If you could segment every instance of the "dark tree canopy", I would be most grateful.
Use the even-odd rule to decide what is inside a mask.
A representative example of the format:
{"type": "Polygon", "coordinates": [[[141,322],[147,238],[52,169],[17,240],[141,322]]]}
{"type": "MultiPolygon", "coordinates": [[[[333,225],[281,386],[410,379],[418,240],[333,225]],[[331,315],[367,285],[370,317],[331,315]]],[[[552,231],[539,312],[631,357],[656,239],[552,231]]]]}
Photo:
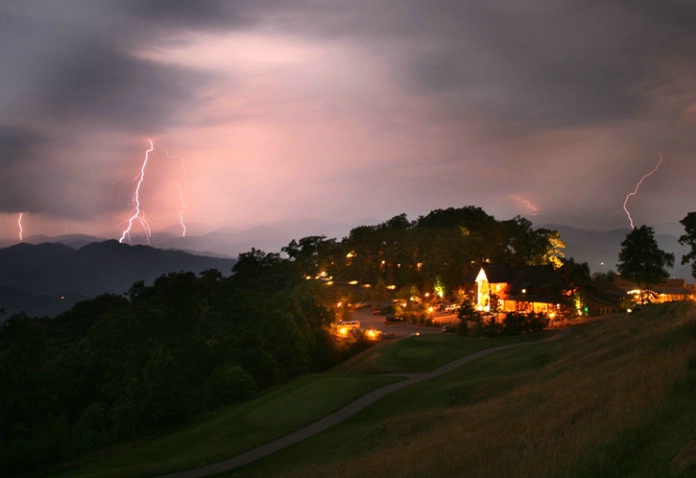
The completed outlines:
{"type": "Polygon", "coordinates": [[[683,245],[687,245],[691,248],[690,252],[682,256],[681,260],[681,264],[685,264],[691,261],[692,271],[692,276],[696,279],[696,212],[689,212],[685,218],[679,222],[685,227],[685,234],[679,237],[679,243],[683,245]]]}
{"type": "MultiPolygon", "coordinates": [[[[359,226],[352,229],[347,237],[340,241],[319,236],[311,236],[292,242],[282,250],[306,277],[324,274],[338,282],[354,282],[375,286],[380,283],[393,285],[397,288],[416,286],[420,290],[431,289],[438,280],[446,290],[452,291],[461,286],[463,278],[484,263],[507,265],[533,265],[552,264],[556,269],[562,266],[564,244],[557,231],[546,229],[535,229],[530,221],[520,216],[500,222],[477,206],[467,206],[460,208],[436,209],[414,221],[409,221],[406,214],[399,214],[380,224],[359,226]]],[[[245,264],[238,264],[234,270],[237,275],[245,264]]],[[[254,265],[263,258],[252,257],[254,265]]],[[[240,263],[251,258],[240,256],[240,263]]]]}
{"type": "Polygon", "coordinates": [[[418,217],[417,226],[420,228],[441,228],[464,227],[471,230],[480,231],[488,228],[496,222],[494,217],[487,214],[481,207],[467,206],[462,208],[435,209],[425,216],[418,217]]]}
{"type": "Polygon", "coordinates": [[[650,227],[643,225],[632,230],[621,244],[622,248],[619,254],[619,261],[617,265],[618,272],[626,278],[635,282],[643,288],[648,288],[653,285],[658,284],[669,278],[667,268],[671,268],[674,264],[674,255],[660,250],[654,236],[654,230],[650,227]]]}

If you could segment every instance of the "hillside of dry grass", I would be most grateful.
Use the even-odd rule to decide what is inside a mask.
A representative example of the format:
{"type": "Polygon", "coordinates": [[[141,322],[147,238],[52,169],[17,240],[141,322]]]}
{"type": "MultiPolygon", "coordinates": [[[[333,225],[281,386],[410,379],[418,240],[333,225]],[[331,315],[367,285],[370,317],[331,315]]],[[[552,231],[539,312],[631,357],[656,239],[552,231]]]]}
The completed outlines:
{"type": "Polygon", "coordinates": [[[614,318],[576,327],[572,336],[563,341],[495,354],[440,379],[406,389],[389,399],[390,404],[376,404],[349,422],[241,472],[238,476],[339,477],[585,477],[589,476],[696,477],[696,305],[681,303],[649,307],[639,314],[614,318]]]}

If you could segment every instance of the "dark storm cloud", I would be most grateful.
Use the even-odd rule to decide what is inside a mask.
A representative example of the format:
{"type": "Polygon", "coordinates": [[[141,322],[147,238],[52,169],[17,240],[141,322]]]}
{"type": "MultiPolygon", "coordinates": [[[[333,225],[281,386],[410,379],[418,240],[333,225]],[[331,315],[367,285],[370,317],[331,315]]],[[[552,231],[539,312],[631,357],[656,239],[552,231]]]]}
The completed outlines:
{"type": "Polygon", "coordinates": [[[0,166],[2,170],[0,177],[0,212],[40,211],[45,209],[37,191],[45,187],[47,177],[42,174],[47,171],[36,161],[43,154],[43,150],[48,141],[44,135],[31,129],[4,125],[0,125],[0,166]]]}
{"type": "MultiPolygon", "coordinates": [[[[693,31],[694,20],[696,17],[696,4],[689,0],[665,0],[658,2],[651,0],[633,0],[629,1],[621,0],[612,0],[608,3],[642,15],[652,23],[658,24],[669,28],[662,32],[670,37],[670,32],[677,32],[677,30],[683,30],[684,32],[693,31]]],[[[660,41],[660,38],[655,38],[654,41],[660,41]]],[[[690,45],[682,45],[688,47],[690,45]]]]}
{"type": "MultiPolygon", "coordinates": [[[[50,115],[70,114],[112,127],[138,129],[176,123],[177,113],[196,101],[195,89],[205,84],[206,76],[134,58],[124,48],[138,42],[143,43],[175,26],[189,30],[262,28],[320,39],[346,39],[376,53],[392,68],[394,82],[404,88],[441,102],[453,116],[483,114],[503,120],[536,122],[542,125],[567,125],[628,117],[642,105],[636,85],[653,77],[652,61],[663,55],[696,55],[696,16],[693,5],[682,2],[618,2],[571,1],[549,2],[398,1],[333,3],[312,2],[134,1],[124,2],[95,2],[114,19],[105,14],[95,28],[86,30],[81,37],[64,31],[39,34],[41,20],[24,30],[24,37],[44,36],[43,44],[69,37],[69,51],[57,51],[49,55],[60,60],[47,66],[37,93],[42,105],[50,115]]],[[[22,32],[13,27],[7,30],[5,42],[14,56],[21,56],[22,32]]],[[[28,38],[27,46],[37,43],[28,38]]]]}
{"type": "Polygon", "coordinates": [[[0,167],[5,168],[12,167],[34,156],[40,147],[46,140],[43,135],[33,130],[25,128],[19,128],[12,126],[4,125],[0,125],[0,167]]]}
{"type": "Polygon", "coordinates": [[[94,122],[105,127],[124,129],[151,134],[166,126],[182,122],[176,115],[195,101],[197,88],[204,84],[204,75],[127,56],[107,46],[86,41],[49,74],[38,95],[42,109],[56,119],[68,118],[77,122],[94,122]]]}
{"type": "Polygon", "coordinates": [[[106,2],[69,2],[45,4],[46,10],[33,11],[30,6],[15,8],[0,17],[3,67],[2,78],[8,89],[6,95],[21,95],[21,103],[9,98],[4,102],[11,105],[15,119],[32,118],[36,121],[53,120],[72,122],[81,127],[157,132],[163,127],[185,121],[177,115],[195,104],[198,91],[212,80],[211,75],[156,63],[134,56],[133,49],[152,40],[154,36],[147,23],[125,15],[106,2]],[[84,22],[80,22],[81,15],[85,16],[84,22]]]}
{"type": "Polygon", "coordinates": [[[120,5],[124,13],[135,21],[145,21],[155,25],[170,27],[175,26],[182,26],[190,29],[220,27],[229,27],[246,24],[252,20],[246,13],[249,2],[236,1],[228,2],[221,0],[151,0],[147,1],[131,0],[120,5]]]}
{"type": "Polygon", "coordinates": [[[407,54],[404,83],[423,95],[441,95],[454,114],[481,113],[505,120],[534,122],[544,125],[567,125],[629,117],[640,104],[632,87],[648,75],[642,60],[649,51],[653,32],[629,11],[603,7],[599,3],[564,2],[528,7],[511,4],[503,6],[481,2],[477,4],[468,3],[460,8],[439,10],[436,6],[430,12],[428,37],[434,46],[426,51],[407,54]]]}
{"type": "Polygon", "coordinates": [[[3,171],[0,175],[0,212],[14,213],[19,212],[39,212],[51,209],[50,201],[46,201],[43,192],[49,188],[50,178],[58,172],[53,164],[41,160],[45,153],[45,148],[49,141],[47,137],[35,130],[4,125],[0,125],[0,167],[3,171]]]}
{"type": "MultiPolygon", "coordinates": [[[[452,206],[462,195],[444,195],[436,175],[462,179],[500,196],[522,187],[518,178],[534,170],[557,171],[569,168],[562,163],[601,157],[613,162],[600,181],[618,181],[612,174],[632,166],[638,149],[654,156],[665,142],[665,155],[670,161],[693,150],[693,108],[696,47],[696,4],[684,1],[506,0],[356,0],[352,1],[76,0],[5,0],[0,6],[0,148],[0,211],[43,211],[73,217],[117,210],[124,205],[101,195],[112,167],[122,177],[129,167],[121,158],[138,162],[142,137],[159,133],[179,136],[184,144],[197,145],[201,126],[233,129],[230,118],[252,118],[257,122],[244,131],[262,135],[264,127],[279,120],[272,113],[301,104],[287,113],[302,128],[302,112],[308,117],[332,105],[347,116],[359,109],[358,123],[376,122],[372,136],[360,136],[366,157],[398,135],[386,127],[402,114],[414,122],[405,134],[420,135],[418,146],[430,154],[428,166],[395,147],[387,149],[386,165],[403,172],[403,180],[431,178],[432,205],[452,206]],[[204,50],[201,62],[187,46],[208,46],[217,39],[236,61],[253,63],[254,68],[240,69],[231,61],[219,63],[204,50]],[[346,83],[335,84],[334,61],[345,55],[346,83]],[[567,149],[594,143],[582,155],[565,154],[567,149]],[[622,129],[602,141],[594,138],[611,127],[622,129]],[[235,97],[235,86],[247,84],[246,97],[235,97]],[[97,164],[105,170],[83,173],[85,164],[97,164]],[[567,140],[579,128],[587,132],[576,142],[567,140]],[[376,95],[393,96],[395,104],[383,102],[376,95]],[[272,55],[294,54],[286,63],[272,55]],[[236,51],[235,41],[250,42],[236,51]],[[244,51],[251,44],[263,52],[244,51]],[[316,57],[326,64],[309,64],[316,57]]],[[[422,203],[422,196],[402,197],[396,189],[390,197],[396,203],[422,203]]],[[[362,190],[357,178],[344,186],[346,198],[362,190]]],[[[222,156],[236,158],[221,142],[207,148],[222,156]]],[[[281,159],[286,143],[271,144],[281,159]]]]}
{"type": "Polygon", "coordinates": [[[294,34],[329,40],[346,39],[373,53],[391,67],[395,84],[414,93],[440,102],[452,116],[461,118],[482,114],[498,120],[530,123],[545,127],[569,126],[631,117],[645,102],[638,87],[646,82],[658,80],[657,61],[674,56],[692,59],[696,52],[696,14],[694,5],[679,1],[657,2],[600,2],[584,0],[548,1],[511,1],[489,2],[449,0],[433,0],[428,2],[414,1],[350,2],[345,4],[293,2],[256,3],[261,15],[274,28],[294,34]]]}
{"type": "Polygon", "coordinates": [[[4,125],[0,125],[0,167],[3,171],[0,175],[0,213],[49,213],[65,217],[90,215],[103,210],[105,205],[99,198],[90,198],[86,201],[84,184],[86,178],[84,174],[76,174],[72,167],[56,154],[67,144],[63,141],[57,141],[33,129],[4,125]]]}

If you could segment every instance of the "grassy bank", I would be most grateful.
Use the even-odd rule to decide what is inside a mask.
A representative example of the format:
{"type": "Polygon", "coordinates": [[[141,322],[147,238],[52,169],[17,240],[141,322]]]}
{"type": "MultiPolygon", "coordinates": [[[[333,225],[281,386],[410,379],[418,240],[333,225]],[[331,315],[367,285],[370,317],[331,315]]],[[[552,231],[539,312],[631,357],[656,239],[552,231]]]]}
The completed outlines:
{"type": "MultiPolygon", "coordinates": [[[[646,308],[642,313],[574,327],[572,335],[564,340],[502,351],[482,358],[445,375],[407,387],[371,405],[338,426],[259,461],[220,476],[257,477],[501,477],[667,477],[696,478],[696,308],[689,304],[669,304],[646,308]]],[[[543,338],[553,331],[534,336],[491,340],[461,338],[450,335],[419,336],[382,344],[323,375],[308,377],[266,394],[253,401],[228,407],[193,426],[167,437],[155,440],[61,476],[147,476],[220,460],[308,424],[349,401],[398,377],[389,374],[422,372],[433,369],[456,358],[492,346],[543,338]]]]}
{"type": "Polygon", "coordinates": [[[219,461],[277,438],[312,423],[369,391],[395,381],[398,377],[382,377],[378,376],[356,377],[336,374],[306,377],[262,395],[254,400],[229,406],[204,418],[196,424],[161,438],[126,446],[122,451],[113,451],[113,456],[96,460],[90,464],[72,469],[56,475],[63,477],[138,477],[151,476],[219,461]]]}
{"type": "Polygon", "coordinates": [[[696,477],[696,312],[691,304],[670,304],[648,308],[640,314],[576,327],[573,334],[564,341],[502,352],[483,358],[445,376],[400,391],[327,432],[225,476],[402,477],[589,477],[633,476],[638,477],[696,477]]]}
{"type": "Polygon", "coordinates": [[[503,344],[534,340],[555,334],[550,331],[523,337],[487,340],[464,338],[448,334],[425,335],[381,344],[328,373],[306,377],[266,393],[251,401],[226,407],[204,418],[196,424],[164,437],[123,446],[117,450],[109,450],[84,459],[91,463],[81,466],[70,466],[70,469],[55,475],[63,477],[144,477],[200,466],[225,459],[287,434],[314,422],[359,397],[386,384],[401,380],[396,376],[376,375],[374,371],[401,373],[409,373],[430,370],[457,358],[479,350],[503,344]]]}

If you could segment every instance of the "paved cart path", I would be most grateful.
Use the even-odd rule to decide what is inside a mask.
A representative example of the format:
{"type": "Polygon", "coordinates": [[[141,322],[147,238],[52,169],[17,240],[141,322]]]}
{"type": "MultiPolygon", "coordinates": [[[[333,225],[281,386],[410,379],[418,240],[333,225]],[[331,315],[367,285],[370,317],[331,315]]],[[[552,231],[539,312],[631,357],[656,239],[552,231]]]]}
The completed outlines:
{"type": "Polygon", "coordinates": [[[406,377],[405,380],[384,386],[365,395],[320,420],[297,431],[225,460],[197,468],[163,475],[159,478],[198,478],[228,471],[260,459],[321,432],[341,422],[382,398],[411,385],[434,378],[454,370],[466,364],[493,353],[520,347],[556,341],[565,338],[571,333],[571,329],[561,329],[557,335],[538,341],[512,344],[482,350],[457,359],[429,372],[409,374],[393,374],[406,377]]]}

